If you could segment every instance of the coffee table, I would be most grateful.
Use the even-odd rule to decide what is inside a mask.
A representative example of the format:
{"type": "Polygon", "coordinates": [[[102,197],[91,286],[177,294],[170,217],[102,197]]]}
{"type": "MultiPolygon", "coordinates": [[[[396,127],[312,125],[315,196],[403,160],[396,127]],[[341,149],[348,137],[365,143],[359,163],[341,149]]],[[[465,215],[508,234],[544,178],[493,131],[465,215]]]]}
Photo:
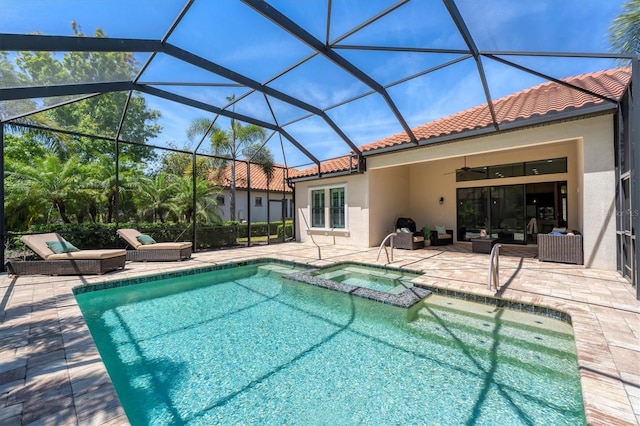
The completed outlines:
{"type": "Polygon", "coordinates": [[[478,238],[474,239],[471,239],[472,245],[472,253],[484,253],[489,254],[494,246],[497,242],[498,238],[478,238]]]}

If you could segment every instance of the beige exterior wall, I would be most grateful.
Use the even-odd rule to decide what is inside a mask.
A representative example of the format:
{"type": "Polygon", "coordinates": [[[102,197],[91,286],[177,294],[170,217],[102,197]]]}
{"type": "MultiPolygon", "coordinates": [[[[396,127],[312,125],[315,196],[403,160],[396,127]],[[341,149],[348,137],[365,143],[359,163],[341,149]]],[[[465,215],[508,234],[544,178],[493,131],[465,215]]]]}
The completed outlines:
{"type": "Polygon", "coordinates": [[[369,236],[370,246],[378,246],[389,233],[395,231],[395,223],[398,217],[411,217],[411,196],[409,168],[400,166],[387,168],[368,173],[369,177],[370,209],[369,217],[371,224],[376,224],[369,227],[369,236]]]}
{"type": "MultiPolygon", "coordinates": [[[[363,175],[334,178],[332,182],[346,182],[349,187],[349,237],[316,239],[317,242],[363,246],[377,246],[392,229],[397,217],[405,216],[413,218],[419,228],[425,225],[443,225],[456,231],[456,188],[461,187],[531,183],[566,180],[568,187],[568,228],[579,230],[584,235],[585,267],[616,270],[615,221],[615,180],[614,167],[613,120],[610,114],[591,118],[509,132],[456,142],[367,157],[367,172],[363,175]],[[560,174],[485,180],[477,182],[456,182],[454,170],[463,166],[465,153],[467,166],[485,166],[560,157],[568,157],[568,172],[560,174]],[[439,203],[440,196],[444,198],[443,204],[439,203]]],[[[331,184],[331,179],[296,184],[297,206],[308,214],[308,187],[331,184]]],[[[298,233],[303,241],[307,239],[306,232],[298,233]]]]}
{"type": "MultiPolygon", "coordinates": [[[[368,174],[363,174],[332,178],[306,182],[296,182],[296,234],[299,241],[308,241],[312,239],[319,244],[331,244],[364,247],[369,247],[369,205],[368,174]],[[345,185],[345,191],[347,219],[346,229],[333,229],[329,228],[315,229],[309,233],[306,226],[311,227],[311,216],[310,191],[314,189],[327,188],[345,185]]],[[[328,217],[329,200],[327,192],[325,207],[325,217],[328,217]]]]}

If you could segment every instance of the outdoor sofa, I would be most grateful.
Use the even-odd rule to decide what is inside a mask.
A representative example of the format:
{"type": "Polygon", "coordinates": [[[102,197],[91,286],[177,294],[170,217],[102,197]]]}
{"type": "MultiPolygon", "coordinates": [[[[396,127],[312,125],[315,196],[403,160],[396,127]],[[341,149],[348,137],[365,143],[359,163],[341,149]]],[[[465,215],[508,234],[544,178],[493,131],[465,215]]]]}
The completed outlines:
{"type": "Polygon", "coordinates": [[[132,249],[126,251],[126,259],[132,261],[179,261],[190,258],[192,253],[192,242],[155,242],[152,237],[142,233],[135,229],[129,228],[117,229],[117,233],[132,249]]]}
{"type": "Polygon", "coordinates": [[[126,251],[122,249],[108,249],[80,250],[56,233],[39,234],[25,235],[21,237],[21,241],[39,257],[39,259],[29,260],[8,260],[7,265],[8,272],[13,275],[70,275],[103,274],[110,271],[125,268],[126,251]]]}
{"type": "Polygon", "coordinates": [[[581,265],[584,263],[583,254],[583,237],[578,231],[568,232],[561,230],[547,234],[537,233],[538,256],[538,260],[545,261],[576,264],[581,265]]]}

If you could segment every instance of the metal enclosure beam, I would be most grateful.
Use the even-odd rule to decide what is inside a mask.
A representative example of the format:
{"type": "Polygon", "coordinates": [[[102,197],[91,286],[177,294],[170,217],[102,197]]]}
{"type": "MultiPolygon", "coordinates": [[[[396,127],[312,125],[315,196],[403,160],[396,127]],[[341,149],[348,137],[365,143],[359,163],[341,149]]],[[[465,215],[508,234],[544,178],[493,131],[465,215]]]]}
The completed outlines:
{"type": "Polygon", "coordinates": [[[496,115],[495,110],[483,67],[478,49],[473,38],[456,5],[454,0],[443,0],[444,4],[448,11],[475,60],[476,64],[483,88],[495,129],[499,130],[498,121],[496,115]]]}
{"type": "Polygon", "coordinates": [[[56,36],[35,34],[27,35],[2,33],[0,36],[0,51],[39,51],[62,52],[76,51],[89,52],[154,52],[159,50],[161,46],[160,41],[149,39],[136,39],[105,37],[56,36]]]}
{"type": "Polygon", "coordinates": [[[316,115],[323,119],[349,146],[353,150],[359,153],[359,149],[326,114],[323,110],[263,84],[208,60],[172,45],[168,43],[163,45],[163,52],[169,55],[198,67],[216,74],[247,87],[280,100],[316,115]]]}
{"type": "Polygon", "coordinates": [[[0,89],[0,101],[24,99],[34,99],[48,97],[78,95],[82,95],[98,93],[107,93],[132,90],[134,84],[130,81],[121,81],[117,82],[85,83],[57,85],[7,88],[0,89]]]}
{"type": "Polygon", "coordinates": [[[241,0],[247,5],[307,45],[333,63],[349,73],[357,79],[378,93],[385,101],[406,133],[408,134],[412,142],[417,143],[417,139],[406,121],[384,87],[368,75],[310,34],[301,27],[264,1],[258,0],[241,0]]]}
{"type": "Polygon", "coordinates": [[[630,150],[631,154],[630,175],[630,187],[632,224],[632,232],[631,239],[633,247],[632,271],[632,283],[635,287],[636,291],[636,298],[640,300],[640,287],[638,281],[638,269],[640,266],[640,251],[638,248],[638,232],[640,232],[640,178],[639,174],[640,160],[640,146],[639,142],[640,136],[640,56],[636,56],[632,61],[630,120],[630,150]]]}
{"type": "Polygon", "coordinates": [[[319,165],[320,161],[308,151],[294,138],[285,131],[276,125],[249,117],[232,111],[226,110],[198,101],[156,88],[151,87],[144,85],[139,85],[135,84],[133,89],[146,93],[189,106],[224,116],[242,121],[282,133],[287,139],[311,160],[315,163],[319,165]]]}

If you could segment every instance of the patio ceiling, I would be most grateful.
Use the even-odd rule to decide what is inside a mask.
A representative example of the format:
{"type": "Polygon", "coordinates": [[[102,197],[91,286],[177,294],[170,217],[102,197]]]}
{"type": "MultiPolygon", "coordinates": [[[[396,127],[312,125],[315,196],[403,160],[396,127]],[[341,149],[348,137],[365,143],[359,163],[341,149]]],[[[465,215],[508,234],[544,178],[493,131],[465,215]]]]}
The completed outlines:
{"type": "MultiPolygon", "coordinates": [[[[162,147],[186,145],[186,129],[192,119],[203,115],[225,128],[231,118],[263,127],[272,132],[267,143],[277,162],[292,167],[312,165],[353,152],[360,155],[358,147],[403,131],[408,141],[419,143],[414,127],[485,103],[496,131],[500,130],[493,100],[540,83],[617,66],[629,56],[607,53],[606,32],[611,19],[620,12],[623,1],[548,0],[539,2],[483,1],[481,7],[476,0],[409,1],[295,0],[244,0],[236,2],[200,0],[74,1],[0,0],[0,51],[6,51],[11,62],[22,52],[132,52],[137,60],[137,74],[126,80],[104,73],[89,80],[59,81],[52,76],[47,81],[16,84],[0,79],[0,118],[7,123],[41,110],[106,93],[124,91],[144,96],[149,106],[161,111],[162,133],[148,144],[162,147]],[[70,21],[76,22],[88,36],[70,36],[70,21]],[[105,31],[109,38],[91,37],[97,28],[105,31]]],[[[192,149],[204,154],[209,147],[201,144],[192,149]]],[[[98,135],[116,139],[120,130],[111,135],[98,135]]],[[[573,89],[584,93],[585,88],[575,85],[573,89]]]]}

